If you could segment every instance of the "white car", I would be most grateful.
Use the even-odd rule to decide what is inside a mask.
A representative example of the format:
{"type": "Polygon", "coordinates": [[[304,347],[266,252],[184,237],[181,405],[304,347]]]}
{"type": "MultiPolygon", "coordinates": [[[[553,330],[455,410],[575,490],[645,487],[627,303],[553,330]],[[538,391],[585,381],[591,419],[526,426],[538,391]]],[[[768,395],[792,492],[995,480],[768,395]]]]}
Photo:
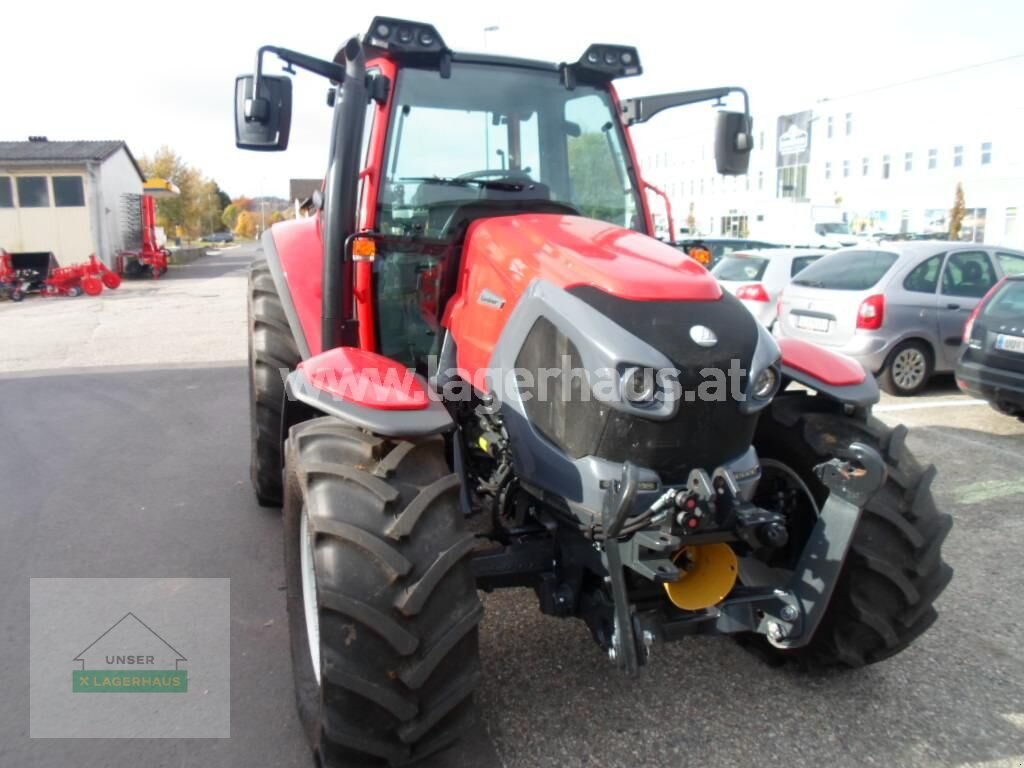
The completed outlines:
{"type": "Polygon", "coordinates": [[[784,287],[802,270],[830,251],[826,249],[794,248],[775,248],[758,250],[738,251],[725,256],[712,268],[712,273],[723,287],[738,298],[763,325],[770,328],[776,319],[777,301],[784,287]]]}

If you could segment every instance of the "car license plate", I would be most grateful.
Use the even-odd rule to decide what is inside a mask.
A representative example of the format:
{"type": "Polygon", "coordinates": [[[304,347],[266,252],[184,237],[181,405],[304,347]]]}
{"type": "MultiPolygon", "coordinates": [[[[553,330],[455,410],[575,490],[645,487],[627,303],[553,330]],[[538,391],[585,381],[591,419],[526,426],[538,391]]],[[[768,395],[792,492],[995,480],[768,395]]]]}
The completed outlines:
{"type": "Polygon", "coordinates": [[[824,333],[829,330],[830,321],[826,318],[799,314],[794,316],[796,326],[801,329],[824,333]]]}
{"type": "Polygon", "coordinates": [[[1018,353],[1024,353],[1024,338],[1005,334],[997,334],[995,345],[997,349],[1018,353]]]}

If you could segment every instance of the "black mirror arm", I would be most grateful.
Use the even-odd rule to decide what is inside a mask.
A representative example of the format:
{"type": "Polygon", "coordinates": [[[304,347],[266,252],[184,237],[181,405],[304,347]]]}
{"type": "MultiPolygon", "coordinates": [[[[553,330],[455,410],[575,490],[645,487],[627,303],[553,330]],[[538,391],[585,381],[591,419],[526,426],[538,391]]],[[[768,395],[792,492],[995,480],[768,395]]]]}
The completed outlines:
{"type": "Polygon", "coordinates": [[[734,93],[742,94],[745,115],[749,116],[749,97],[746,90],[740,87],[726,86],[627,99],[621,102],[622,117],[627,126],[645,122],[666,109],[719,99],[734,93]]]}
{"type": "Polygon", "coordinates": [[[345,68],[336,63],[320,59],[298,52],[289,49],[276,46],[263,46],[258,50],[253,93],[258,94],[259,81],[263,71],[263,58],[266,53],[272,53],[288,64],[284,71],[293,72],[292,65],[297,66],[307,71],[323,76],[338,84],[343,83],[345,76],[345,68]]]}

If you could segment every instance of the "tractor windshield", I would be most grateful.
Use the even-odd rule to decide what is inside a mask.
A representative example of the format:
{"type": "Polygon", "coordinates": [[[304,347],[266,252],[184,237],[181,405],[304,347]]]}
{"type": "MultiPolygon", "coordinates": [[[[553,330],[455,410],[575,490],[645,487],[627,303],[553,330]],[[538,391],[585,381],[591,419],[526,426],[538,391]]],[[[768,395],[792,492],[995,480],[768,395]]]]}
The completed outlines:
{"type": "Polygon", "coordinates": [[[629,167],[623,133],[608,91],[583,84],[568,90],[554,71],[455,61],[449,79],[432,70],[405,68],[399,75],[387,145],[384,177],[379,202],[379,228],[383,233],[445,239],[458,236],[459,210],[470,204],[499,205],[507,203],[527,210],[535,202],[539,210],[562,210],[640,230],[645,227],[633,177],[629,167]]]}

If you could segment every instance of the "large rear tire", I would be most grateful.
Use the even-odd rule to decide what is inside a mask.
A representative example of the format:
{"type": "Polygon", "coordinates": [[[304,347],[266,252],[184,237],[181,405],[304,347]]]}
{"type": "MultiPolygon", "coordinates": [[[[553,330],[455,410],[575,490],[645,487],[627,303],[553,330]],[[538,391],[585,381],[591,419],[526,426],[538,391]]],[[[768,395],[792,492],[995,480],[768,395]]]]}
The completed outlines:
{"type": "MultiPolygon", "coordinates": [[[[875,418],[844,414],[836,403],[798,393],[781,396],[761,417],[754,443],[761,459],[772,459],[796,472],[821,507],[829,491],[812,472],[813,466],[834,456],[836,448],[858,440],[878,449],[889,469],[886,482],[865,505],[828,609],[809,646],[785,651],[772,647],[761,635],[741,636],[741,641],[771,661],[796,660],[809,669],[836,667],[854,668],[886,659],[905,649],[932,625],[938,616],[933,604],[952,578],[952,568],[942,560],[941,546],[952,525],[952,517],[938,511],[929,487],[936,473],[933,466],[922,468],[905,446],[905,427],[889,428],[875,418]]],[[[780,498],[781,487],[772,487],[771,479],[763,480],[758,492],[780,498]]],[[[791,520],[791,530],[807,532],[814,520],[791,520]]],[[[802,513],[806,518],[810,504],[805,504],[802,513]]]]}
{"type": "Polygon", "coordinates": [[[248,340],[251,454],[250,469],[251,481],[260,506],[279,506],[282,501],[282,451],[284,436],[282,432],[282,414],[284,403],[284,377],[297,366],[301,359],[266,261],[261,259],[253,262],[250,267],[248,297],[248,340]]]}
{"type": "Polygon", "coordinates": [[[456,477],[449,472],[441,437],[412,442],[380,439],[325,417],[293,426],[286,448],[284,532],[291,653],[300,718],[320,765],[328,768],[412,763],[451,744],[476,723],[471,698],[479,680],[478,625],[483,612],[467,562],[475,539],[464,527],[456,477]]]}

